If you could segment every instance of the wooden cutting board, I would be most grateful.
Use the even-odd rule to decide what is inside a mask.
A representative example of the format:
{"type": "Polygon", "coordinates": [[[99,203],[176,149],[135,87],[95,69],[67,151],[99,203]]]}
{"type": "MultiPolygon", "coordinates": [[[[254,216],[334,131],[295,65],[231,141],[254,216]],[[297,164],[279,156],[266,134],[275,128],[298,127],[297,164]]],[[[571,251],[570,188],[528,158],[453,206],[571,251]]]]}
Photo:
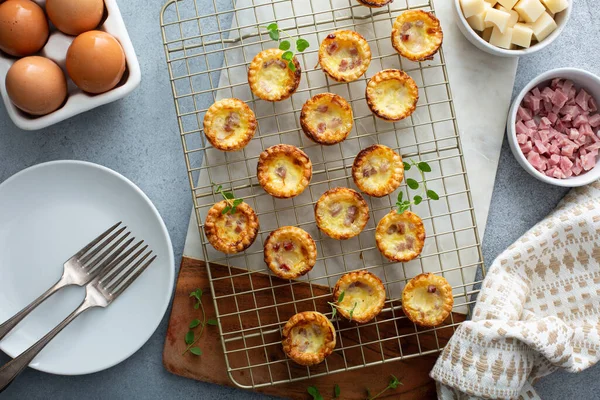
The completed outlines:
{"type": "MultiPolygon", "coordinates": [[[[193,379],[223,385],[234,386],[228,376],[222,348],[219,339],[218,328],[208,326],[197,345],[203,350],[203,355],[199,357],[190,354],[182,355],[186,347],[184,337],[187,332],[190,321],[198,317],[198,312],[193,307],[194,301],[188,294],[199,287],[204,291],[203,303],[209,319],[215,315],[206,268],[204,261],[183,257],[176,288],[163,354],[163,363],[168,372],[193,379]]],[[[435,382],[428,377],[438,355],[429,355],[336,374],[293,383],[276,385],[257,389],[257,392],[269,395],[295,399],[309,399],[306,388],[312,385],[316,386],[325,399],[332,398],[334,385],[338,384],[341,389],[341,399],[365,399],[367,386],[373,394],[386,387],[390,375],[394,373],[404,384],[394,391],[389,391],[382,398],[400,398],[404,400],[436,399],[435,382]]],[[[445,344],[452,334],[452,328],[438,330],[437,336],[441,345],[445,344]]],[[[422,346],[427,346],[428,341],[434,346],[435,339],[433,335],[421,335],[420,340],[422,346]]],[[[315,294],[330,292],[329,288],[312,285],[312,289],[315,294]]],[[[462,321],[466,318],[460,314],[454,314],[454,322],[462,321]]],[[[212,266],[212,271],[221,268],[223,273],[227,273],[228,268],[212,266]]],[[[256,279],[269,279],[267,275],[257,274],[256,279]]],[[[300,285],[303,290],[310,290],[309,283],[300,285]]]]}

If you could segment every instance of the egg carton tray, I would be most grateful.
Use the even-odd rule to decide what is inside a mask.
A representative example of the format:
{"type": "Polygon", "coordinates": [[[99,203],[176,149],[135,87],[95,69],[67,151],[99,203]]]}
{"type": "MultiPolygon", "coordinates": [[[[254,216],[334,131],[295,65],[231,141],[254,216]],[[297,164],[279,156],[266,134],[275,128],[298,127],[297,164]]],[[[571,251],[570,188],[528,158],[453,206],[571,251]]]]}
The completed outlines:
{"type": "MultiPolygon", "coordinates": [[[[59,65],[65,74],[68,86],[68,97],[64,104],[56,111],[44,116],[32,116],[18,109],[9,99],[4,82],[8,71],[12,65],[19,58],[10,56],[0,51],[0,92],[9,116],[16,126],[24,130],[39,130],[95,108],[123,98],[133,91],[141,82],[141,73],[139,63],[116,0],[104,0],[105,6],[105,12],[100,26],[95,29],[109,33],[117,39],[124,49],[126,61],[126,69],[122,79],[115,88],[105,93],[96,95],[85,93],[74,84],[66,72],[66,56],[68,48],[76,37],[64,34],[56,29],[50,22],[50,33],[48,41],[42,50],[36,54],[51,59],[59,65]]],[[[45,0],[33,0],[44,9],[45,0]]]]}
{"type": "MultiPolygon", "coordinates": [[[[208,272],[229,377],[238,387],[253,388],[300,380],[439,352],[459,324],[455,313],[468,314],[482,280],[476,280],[476,271],[483,268],[480,244],[443,50],[430,61],[414,63],[400,57],[391,45],[390,35],[394,19],[407,8],[434,11],[432,0],[398,0],[380,9],[370,9],[353,0],[170,0],[161,11],[161,30],[198,227],[208,272]],[[374,233],[377,222],[394,207],[398,191],[384,198],[365,197],[370,209],[370,220],[361,235],[346,241],[333,240],[319,231],[314,221],[314,204],[325,191],[337,186],[355,188],[350,169],[357,152],[375,143],[385,144],[399,152],[404,159],[425,160],[433,167],[426,184],[440,194],[440,201],[424,201],[411,209],[423,219],[428,236],[421,257],[404,264],[386,261],[376,247],[374,233]],[[363,268],[381,277],[388,297],[383,311],[374,321],[361,325],[334,318],[338,343],[332,355],[319,365],[303,368],[286,357],[281,348],[281,328],[297,312],[317,310],[331,317],[331,294],[315,294],[317,285],[331,288],[344,273],[363,268]],[[298,56],[302,69],[302,82],[293,97],[272,104],[256,98],[248,88],[247,67],[258,51],[277,46],[262,27],[275,21],[292,36],[302,36],[311,46],[298,56]],[[213,192],[213,183],[232,190],[255,210],[260,220],[260,232],[254,244],[242,253],[226,255],[213,249],[202,230],[208,209],[221,198],[213,192]],[[305,191],[294,199],[276,199],[267,194],[256,181],[257,156],[266,148],[282,142],[303,148],[313,163],[313,179],[305,191]],[[263,244],[271,231],[285,225],[299,226],[311,234],[317,244],[317,263],[309,273],[296,281],[282,281],[272,277],[263,260],[263,244]],[[435,328],[419,328],[403,315],[400,299],[403,287],[411,278],[426,271],[444,276],[453,287],[454,309],[446,324],[435,328]],[[367,79],[385,68],[399,68],[410,74],[419,86],[420,101],[412,117],[397,123],[383,122],[372,115],[364,98],[367,79]],[[255,113],[259,124],[255,138],[241,151],[225,153],[210,146],[203,133],[203,118],[209,106],[220,98],[236,97],[246,102],[255,113]],[[354,129],[344,142],[331,146],[316,145],[300,129],[299,118],[303,102],[321,92],[335,92],[350,101],[354,112],[354,129]],[[319,44],[330,32],[340,29],[354,29],[368,40],[373,56],[368,72],[354,83],[338,83],[326,77],[317,65],[319,44]],[[228,266],[226,274],[218,265],[228,266]]],[[[401,185],[406,199],[418,194],[401,185]]],[[[421,181],[415,167],[405,175],[421,181]]]]}

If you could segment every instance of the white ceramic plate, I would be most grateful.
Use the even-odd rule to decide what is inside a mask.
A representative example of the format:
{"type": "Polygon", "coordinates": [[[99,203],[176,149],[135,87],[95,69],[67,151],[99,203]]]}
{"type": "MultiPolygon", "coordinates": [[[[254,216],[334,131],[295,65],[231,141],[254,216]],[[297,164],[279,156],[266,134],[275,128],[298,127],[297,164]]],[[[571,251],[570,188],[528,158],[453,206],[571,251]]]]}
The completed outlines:
{"type": "MultiPolygon", "coordinates": [[[[92,373],[114,366],[136,352],[151,336],[163,317],[169,303],[174,282],[174,260],[171,242],[165,226],[158,212],[146,195],[130,181],[112,170],[90,163],[75,161],[57,161],[38,165],[22,171],[0,184],[0,321],[5,321],[57,281],[62,273],[64,262],[92,239],[118,221],[123,221],[137,238],[144,239],[159,257],[125,293],[106,309],[93,309],[80,316],[51,342],[35,359],[30,366],[41,371],[57,374],[72,375],[92,373]]],[[[73,310],[83,300],[85,289],[74,286],[62,290],[42,304],[0,343],[0,349],[14,358],[50,330],[73,310]]]]}

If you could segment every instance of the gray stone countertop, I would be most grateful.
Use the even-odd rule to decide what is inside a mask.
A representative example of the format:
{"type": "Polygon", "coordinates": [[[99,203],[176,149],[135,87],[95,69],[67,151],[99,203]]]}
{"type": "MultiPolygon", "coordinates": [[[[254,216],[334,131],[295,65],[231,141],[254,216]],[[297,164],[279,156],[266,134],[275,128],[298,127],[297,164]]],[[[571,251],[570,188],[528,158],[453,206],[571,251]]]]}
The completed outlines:
{"type": "MultiPolygon", "coordinates": [[[[0,105],[0,183],[22,169],[43,162],[62,159],[86,160],[112,168],[132,180],[150,197],[162,215],[172,238],[176,260],[181,257],[192,205],[162,45],[158,16],[163,0],[120,0],[119,5],[140,61],[143,76],[141,87],[124,100],[102,107],[39,132],[22,132],[12,124],[4,108],[0,105]]],[[[0,397],[10,399],[181,399],[258,399],[264,396],[186,379],[167,373],[162,366],[162,350],[167,324],[168,313],[151,339],[132,357],[115,367],[95,374],[74,377],[49,375],[29,369],[0,397]]],[[[565,190],[543,184],[531,177],[517,164],[505,143],[502,151],[487,228],[483,244],[485,260],[488,266],[499,253],[549,212],[565,194],[565,190]]],[[[536,55],[521,59],[514,89],[515,94],[537,75],[552,68],[570,66],[582,68],[600,75],[600,10],[595,0],[575,0],[573,16],[566,30],[555,43],[536,55]]],[[[596,399],[600,391],[599,366],[578,374],[558,373],[541,380],[536,386],[543,399],[596,399]]],[[[8,360],[0,353],[0,365],[8,360]]],[[[197,0],[201,4],[213,0],[197,0]]]]}

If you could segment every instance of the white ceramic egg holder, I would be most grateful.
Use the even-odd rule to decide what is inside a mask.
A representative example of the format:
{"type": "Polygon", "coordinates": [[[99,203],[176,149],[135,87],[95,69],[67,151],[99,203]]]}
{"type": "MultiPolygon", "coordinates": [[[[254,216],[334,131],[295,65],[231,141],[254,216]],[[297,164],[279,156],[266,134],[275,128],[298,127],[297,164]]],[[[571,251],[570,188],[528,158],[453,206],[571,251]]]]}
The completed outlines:
{"type": "MultiPolygon", "coordinates": [[[[67,79],[68,87],[68,98],[65,104],[58,110],[48,115],[37,117],[26,114],[13,105],[8,96],[5,85],[5,77],[11,66],[17,59],[0,52],[0,92],[8,113],[15,125],[24,130],[39,130],[108,103],[124,98],[138,86],[141,80],[141,73],[139,63],[119,9],[116,0],[104,0],[107,12],[106,20],[97,30],[104,31],[116,37],[124,49],[126,60],[127,68],[122,82],[114,89],[102,94],[96,95],[87,94],[77,87],[71,80],[66,72],[66,56],[69,46],[76,37],[66,35],[51,26],[50,37],[44,48],[37,54],[48,58],[56,62],[63,70],[67,79]]],[[[46,0],[35,0],[43,8],[46,0]]]]}

